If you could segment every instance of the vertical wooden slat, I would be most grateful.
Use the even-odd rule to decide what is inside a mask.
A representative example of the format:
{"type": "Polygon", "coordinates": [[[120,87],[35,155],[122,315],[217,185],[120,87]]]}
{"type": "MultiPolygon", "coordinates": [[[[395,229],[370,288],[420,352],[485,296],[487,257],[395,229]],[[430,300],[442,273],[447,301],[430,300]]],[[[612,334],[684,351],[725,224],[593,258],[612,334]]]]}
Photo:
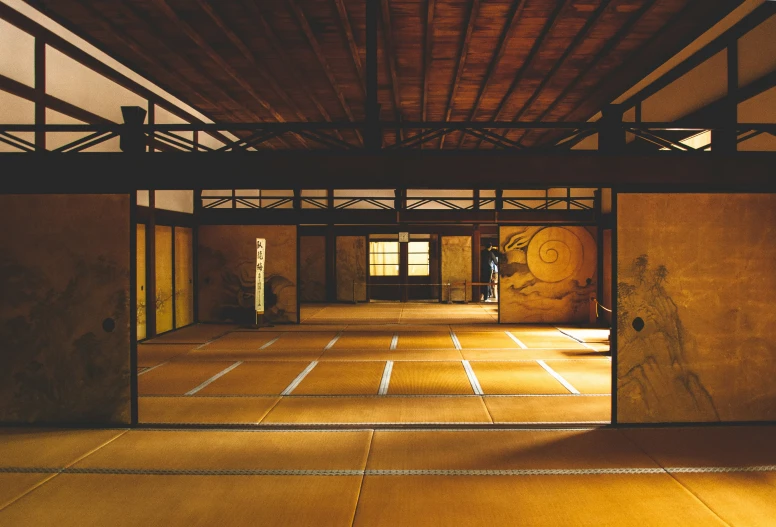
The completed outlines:
{"type": "Polygon", "coordinates": [[[34,41],[34,59],[35,107],[35,134],[34,142],[37,151],[46,151],[46,134],[43,128],[46,123],[46,107],[45,103],[46,93],[46,41],[42,36],[38,35],[34,41]]]}

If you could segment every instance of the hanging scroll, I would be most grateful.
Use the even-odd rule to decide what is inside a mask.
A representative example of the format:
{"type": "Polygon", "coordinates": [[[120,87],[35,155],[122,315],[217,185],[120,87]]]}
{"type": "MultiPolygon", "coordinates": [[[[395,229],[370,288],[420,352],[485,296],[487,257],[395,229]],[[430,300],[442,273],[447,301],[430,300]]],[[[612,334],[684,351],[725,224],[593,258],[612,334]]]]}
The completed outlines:
{"type": "Polygon", "coordinates": [[[264,314],[264,272],[266,239],[260,238],[256,238],[256,273],[255,296],[255,311],[259,314],[264,314]]]}

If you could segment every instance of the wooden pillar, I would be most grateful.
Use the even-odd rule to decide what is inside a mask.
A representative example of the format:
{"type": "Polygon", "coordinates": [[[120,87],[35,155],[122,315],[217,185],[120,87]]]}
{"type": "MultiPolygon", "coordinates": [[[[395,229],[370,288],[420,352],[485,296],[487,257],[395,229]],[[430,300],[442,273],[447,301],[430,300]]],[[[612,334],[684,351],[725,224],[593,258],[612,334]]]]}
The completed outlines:
{"type": "MultiPolygon", "coordinates": [[[[594,200],[594,205],[597,233],[597,281],[595,298],[603,304],[604,266],[604,224],[602,208],[602,189],[595,189],[594,200]]],[[[599,322],[596,317],[595,322],[599,322]]]]}
{"type": "MultiPolygon", "coordinates": [[[[399,266],[400,272],[399,281],[401,285],[400,288],[400,298],[401,302],[407,302],[408,300],[408,264],[408,250],[409,242],[399,242],[399,266]]],[[[402,230],[404,227],[400,227],[402,230]]]]}
{"type": "Polygon", "coordinates": [[[626,135],[622,125],[622,120],[624,109],[623,105],[615,104],[611,104],[602,108],[602,117],[600,121],[599,138],[599,146],[598,150],[602,152],[613,153],[619,152],[626,146],[626,135]]]}
{"type": "Polygon", "coordinates": [[[366,26],[365,30],[366,36],[365,44],[366,52],[366,117],[367,127],[365,131],[365,145],[367,149],[375,151],[380,149],[382,145],[382,133],[379,127],[379,118],[380,106],[378,102],[378,28],[379,0],[366,0],[366,26]]]}
{"type": "MultiPolygon", "coordinates": [[[[300,213],[302,209],[301,193],[301,189],[293,189],[293,208],[296,213],[300,213]]],[[[297,223],[298,226],[298,220],[297,223]]]]}
{"type": "MultiPolygon", "coordinates": [[[[472,282],[480,282],[480,276],[481,260],[480,255],[481,233],[479,224],[475,224],[472,236],[472,282]]],[[[480,286],[472,286],[472,289],[470,298],[475,302],[479,301],[479,296],[481,288],[480,286]]]]}
{"type": "Polygon", "coordinates": [[[34,59],[35,107],[35,135],[34,139],[36,152],[44,152],[46,149],[46,134],[43,128],[46,124],[46,106],[45,102],[46,92],[46,44],[44,39],[39,35],[35,37],[34,59]]]}
{"type": "Polygon", "coordinates": [[[146,228],[146,329],[146,338],[151,338],[156,336],[156,287],[155,228],[156,224],[155,219],[155,190],[149,190],[148,222],[146,228]]]}
{"type": "Polygon", "coordinates": [[[194,204],[193,208],[194,212],[193,218],[194,222],[192,227],[193,277],[193,303],[194,315],[193,319],[195,323],[200,323],[199,312],[199,279],[198,274],[199,270],[198,257],[198,243],[199,229],[201,221],[202,201],[202,189],[194,189],[193,194],[194,204]]]}
{"type": "Polygon", "coordinates": [[[727,47],[727,94],[720,104],[712,117],[715,126],[711,134],[711,153],[729,154],[737,151],[737,133],[736,129],[737,119],[738,71],[738,50],[737,41],[733,40],[727,47]]]}
{"type": "Polygon", "coordinates": [[[334,226],[330,224],[326,228],[325,234],[326,238],[325,247],[325,266],[326,280],[325,284],[326,292],[326,302],[337,302],[337,288],[336,265],[336,236],[334,226]]]}

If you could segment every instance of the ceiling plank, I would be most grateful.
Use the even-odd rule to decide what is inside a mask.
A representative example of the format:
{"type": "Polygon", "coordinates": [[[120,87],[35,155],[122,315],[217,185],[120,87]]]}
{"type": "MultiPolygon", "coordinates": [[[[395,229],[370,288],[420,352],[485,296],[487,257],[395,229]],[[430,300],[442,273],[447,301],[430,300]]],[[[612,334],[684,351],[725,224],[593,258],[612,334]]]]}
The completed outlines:
{"type": "Polygon", "coordinates": [[[704,31],[712,26],[733,8],[728,0],[690,0],[685,6],[657,31],[652,34],[640,48],[634,51],[620,67],[599,77],[597,85],[586,98],[580,99],[569,112],[564,115],[562,119],[568,119],[584,108],[589,117],[591,113],[589,108],[599,109],[603,105],[613,100],[643,77],[644,71],[651,71],[675,55],[676,49],[682,49],[696,39],[704,31]],[[688,23],[693,24],[698,33],[693,34],[681,26],[688,23]],[[643,75],[635,78],[633,73],[637,68],[643,75]],[[671,47],[666,47],[665,42],[670,43],[671,47]]]}
{"type": "MultiPolygon", "coordinates": [[[[297,86],[301,87],[309,99],[315,106],[325,121],[329,122],[333,121],[329,113],[311,89],[309,82],[305,81],[303,76],[295,65],[294,62],[286,52],[284,47],[273,27],[267,21],[261,12],[256,6],[253,0],[244,0],[242,5],[247,9],[252,19],[258,21],[261,27],[262,34],[269,42],[273,52],[277,55],[286,66],[286,70],[293,78],[297,86]]],[[[341,140],[343,138],[338,131],[334,131],[341,140]]]]}
{"type": "MultiPolygon", "coordinates": [[[[480,0],[471,0],[471,2],[467,17],[466,28],[458,56],[455,77],[452,83],[444,117],[445,122],[449,121],[452,113],[454,102],[463,73],[470,42],[480,6],[480,0]]],[[[440,150],[444,148],[446,134],[441,137],[439,145],[440,150]]]]}
{"type": "MultiPolygon", "coordinates": [[[[525,73],[532,65],[547,37],[557,25],[561,14],[569,4],[571,0],[562,0],[556,7],[546,22],[534,43],[528,55],[513,79],[509,88],[500,102],[495,112],[493,120],[498,121],[508,100],[524,77],[525,73]]],[[[510,120],[517,121],[536,99],[544,87],[563,63],[568,56],[584,39],[604,8],[609,4],[611,0],[603,0],[596,11],[588,20],[572,42],[566,49],[563,54],[553,65],[550,71],[544,75],[541,83],[519,110],[510,120]]],[[[476,144],[477,149],[481,144],[481,140],[476,144]]]]}
{"type": "MultiPolygon", "coordinates": [[[[201,119],[172,103],[157,93],[123,75],[87,53],[82,49],[16,11],[0,3],[0,18],[4,19],[38,38],[44,39],[48,44],[81,64],[123,87],[145,98],[180,118],[189,122],[202,123],[201,119]]],[[[39,11],[69,30],[78,34],[78,29],[41,0],[29,0],[28,2],[39,11]]],[[[92,36],[81,36],[86,40],[99,49],[109,54],[104,43],[96,41],[92,36]]],[[[218,140],[226,143],[232,141],[216,131],[210,133],[218,140]]],[[[180,100],[193,107],[187,96],[180,93],[180,100]]],[[[159,87],[171,94],[176,92],[160,83],[159,87]]],[[[116,58],[130,69],[134,69],[126,60],[116,58]]],[[[205,98],[204,103],[211,108],[217,106],[205,98]]],[[[84,9],[88,9],[80,4],[75,4],[84,9]]],[[[98,24],[104,27],[104,23],[100,23],[98,17],[98,24]]],[[[205,115],[209,112],[201,110],[205,115]]],[[[186,87],[190,84],[187,80],[186,87]]]]}
{"type": "MultiPolygon", "coordinates": [[[[390,74],[395,118],[398,123],[402,121],[400,86],[397,74],[396,56],[393,44],[391,20],[389,6],[389,0],[380,0],[381,12],[382,31],[384,43],[384,50],[390,74]]],[[[404,141],[404,129],[398,131],[400,137],[399,141],[404,141]]]]}
{"type": "MultiPolygon", "coordinates": [[[[318,60],[320,66],[323,70],[343,109],[350,121],[355,121],[352,111],[335,77],[332,69],[324,53],[307,20],[306,16],[295,0],[285,0],[287,4],[313,50],[318,60]]],[[[363,146],[363,138],[360,133],[356,130],[359,142],[363,146]]]]}
{"type": "Polygon", "coordinates": [[[426,33],[425,37],[424,70],[424,74],[422,100],[422,112],[421,121],[427,121],[427,103],[431,73],[432,57],[432,49],[434,30],[434,22],[435,0],[427,0],[427,5],[425,31],[426,33]]]}
{"type": "MultiPolygon", "coordinates": [[[[286,122],[282,115],[273,108],[270,103],[258,94],[248,82],[244,79],[207,43],[203,37],[186,22],[179,17],[169,5],[166,0],[153,0],[153,2],[167,17],[172,22],[184,33],[212,60],[230,77],[249,93],[254,100],[266,110],[279,122],[286,122]]],[[[307,143],[301,138],[302,145],[307,146],[307,143]]]]}
{"type": "Polygon", "coordinates": [[[364,96],[366,96],[365,81],[365,77],[358,47],[355,41],[354,35],[348,14],[343,0],[333,0],[334,3],[339,14],[340,23],[342,31],[348,43],[353,60],[360,82],[364,96]]]}
{"type": "MultiPolygon", "coordinates": [[[[431,72],[432,60],[433,55],[432,53],[434,30],[434,22],[435,0],[427,0],[426,20],[425,29],[425,51],[423,59],[424,63],[423,84],[421,107],[421,120],[426,122],[427,116],[428,96],[431,72]]],[[[425,142],[421,144],[421,149],[429,144],[425,142]]]]}
{"type": "MultiPolygon", "coordinates": [[[[658,0],[646,0],[638,10],[633,13],[612,38],[608,39],[606,43],[593,58],[594,59],[578,72],[574,79],[544,111],[539,116],[536,120],[541,122],[579,83],[595,66],[615,49],[629,34],[634,25],[653,8],[658,0]]],[[[536,142],[541,142],[548,132],[542,132],[536,142]]]]}
{"type": "Polygon", "coordinates": [[[197,4],[220,29],[251,65],[264,82],[289,106],[300,121],[307,121],[307,119],[296,104],[278,84],[274,77],[266,73],[267,69],[266,65],[260,65],[258,60],[243,41],[215,11],[207,0],[196,0],[197,4]]]}
{"type": "MultiPolygon", "coordinates": [[[[214,10],[207,0],[196,0],[199,6],[222,31],[243,56],[252,66],[263,82],[267,84],[279,98],[283,100],[294,113],[299,121],[306,121],[308,120],[295,102],[287,95],[287,91],[281,88],[273,76],[266,73],[267,69],[266,65],[260,65],[254,54],[250,51],[246,45],[214,10]]],[[[303,145],[307,146],[305,138],[298,134],[293,134],[303,145]]]]}
{"type": "MultiPolygon", "coordinates": [[[[123,31],[96,9],[86,2],[78,0],[79,5],[97,19],[99,23],[130,48],[151,65],[159,63],[159,59],[150,57],[143,50],[142,44],[136,41],[123,31]]],[[[189,91],[197,96],[209,106],[218,107],[219,105],[193,87],[192,81],[176,73],[176,68],[163,67],[164,72],[186,86],[189,91]]],[[[195,71],[199,70],[197,66],[188,59],[169,47],[163,40],[159,40],[160,45],[164,47],[166,53],[195,71]]],[[[129,3],[124,3],[123,5],[135,20],[147,26],[152,34],[158,34],[158,29],[144,20],[129,3]]],[[[214,90],[222,101],[226,101],[236,106],[243,106],[218,87],[213,85],[214,90]]],[[[216,138],[221,141],[229,142],[228,138],[222,136],[216,138]]],[[[260,120],[258,114],[247,112],[255,119],[260,120]]],[[[273,145],[266,146],[274,149],[273,145]]],[[[224,113],[231,113],[223,109],[224,113]]],[[[233,118],[238,118],[232,114],[233,118]]]]}
{"type": "MultiPolygon", "coordinates": [[[[514,0],[507,15],[495,52],[489,64],[483,81],[479,88],[475,103],[470,112],[468,120],[473,121],[478,110],[496,67],[500,61],[506,49],[506,44],[509,36],[520,19],[526,4],[528,0],[514,0]]],[[[466,137],[463,133],[459,139],[458,148],[460,148],[466,137]]]]}

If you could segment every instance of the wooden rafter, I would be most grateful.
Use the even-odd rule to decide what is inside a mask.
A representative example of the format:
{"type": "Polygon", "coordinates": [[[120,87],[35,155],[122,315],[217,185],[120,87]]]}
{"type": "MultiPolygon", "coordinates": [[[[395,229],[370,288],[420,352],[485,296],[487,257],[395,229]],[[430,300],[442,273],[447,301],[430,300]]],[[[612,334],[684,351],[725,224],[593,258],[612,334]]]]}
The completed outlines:
{"type": "Polygon", "coordinates": [[[20,82],[0,74],[0,92],[5,92],[35,103],[40,103],[45,107],[54,110],[67,116],[89,124],[114,124],[114,122],[53,96],[49,94],[42,94],[38,92],[32,87],[20,82]]]}
{"type": "Polygon", "coordinates": [[[432,61],[432,49],[434,30],[434,22],[435,0],[427,0],[427,9],[425,29],[425,51],[423,59],[424,63],[423,91],[422,96],[422,112],[421,121],[427,121],[427,107],[432,61]]]}
{"type": "MultiPolygon", "coordinates": [[[[7,20],[16,26],[37,37],[45,40],[47,44],[58,50],[84,66],[125,88],[163,107],[173,114],[185,120],[197,123],[201,122],[198,118],[187,111],[174,105],[158,94],[139,84],[93,57],[80,48],[14,10],[0,3],[0,18],[7,20]]],[[[67,23],[53,10],[49,8],[40,0],[30,0],[30,4],[38,10],[67,27],[67,23]]],[[[224,143],[231,140],[218,132],[211,132],[213,136],[224,143]]],[[[203,101],[212,106],[212,101],[203,101]]],[[[181,100],[186,102],[187,98],[183,96],[181,100]]],[[[120,34],[121,30],[114,31],[120,34]]],[[[173,92],[168,88],[164,88],[168,91],[173,92]]]]}
{"type": "MultiPolygon", "coordinates": [[[[402,121],[400,86],[397,73],[396,57],[393,44],[391,19],[389,5],[389,0],[379,0],[381,7],[381,16],[383,40],[384,40],[384,50],[390,74],[395,118],[398,122],[402,121]]],[[[398,131],[400,141],[404,141],[404,130],[398,131]]]]}
{"type": "MultiPolygon", "coordinates": [[[[425,50],[423,59],[424,63],[423,84],[421,107],[421,121],[427,121],[428,97],[431,73],[434,29],[435,0],[427,0],[427,4],[425,30],[425,50]]],[[[424,148],[428,143],[421,143],[421,148],[424,148]]]]}
{"type": "MultiPolygon", "coordinates": [[[[602,49],[594,56],[592,61],[577,74],[574,79],[558,96],[539,116],[536,120],[541,121],[569,94],[588,73],[629,35],[632,28],[646,13],[650,11],[655,4],[657,0],[646,0],[638,10],[633,13],[612,38],[608,39],[602,49]]],[[[536,141],[540,141],[548,132],[544,132],[536,141]]],[[[568,112],[564,118],[567,116],[572,112],[568,112]]],[[[524,135],[521,140],[526,136],[524,135]]]]}
{"type": "MultiPolygon", "coordinates": [[[[122,42],[126,44],[150,64],[159,63],[158,59],[152,58],[142,51],[142,46],[119,28],[97,10],[86,3],[79,0],[79,4],[93,16],[107,29],[122,42]]],[[[213,101],[193,87],[191,81],[176,73],[174,68],[162,68],[165,72],[178,82],[188,87],[189,90],[207,104],[211,106],[217,106],[213,101]]],[[[160,41],[166,53],[190,67],[195,70],[199,67],[160,41]]],[[[242,106],[224,91],[217,87],[213,87],[220,98],[238,106],[242,106]]],[[[137,22],[144,20],[130,4],[123,5],[137,22]]],[[[258,113],[248,112],[253,118],[259,119],[258,113]]],[[[218,137],[222,142],[229,142],[227,137],[218,137]]],[[[149,25],[152,34],[156,29],[149,25]]],[[[267,146],[274,148],[271,144],[267,146]]],[[[284,141],[284,146],[288,146],[284,141]]]]}
{"type": "MultiPolygon", "coordinates": [[[[453,105],[461,79],[463,74],[469,46],[480,6],[480,0],[471,0],[470,8],[467,17],[465,33],[458,56],[455,76],[451,88],[444,116],[444,122],[449,121],[452,113],[453,105]]],[[[439,149],[443,149],[446,135],[442,135],[439,145],[439,149]]]]}
{"type": "Polygon", "coordinates": [[[207,0],[196,0],[197,4],[220,29],[229,40],[240,52],[246,60],[250,63],[254,70],[261,78],[273,91],[280,98],[292,109],[299,121],[307,121],[307,119],[296,104],[278,84],[274,77],[266,73],[267,69],[265,65],[259,63],[258,59],[243,41],[215,11],[207,0]]]}
{"type": "MultiPolygon", "coordinates": [[[[588,19],[559,59],[555,61],[550,71],[546,74],[537,88],[511,119],[516,122],[533,103],[553,76],[560,68],[568,57],[580,44],[587,36],[597,20],[612,0],[602,0],[598,7],[588,19]]],[[[501,118],[504,107],[509,98],[524,77],[525,73],[532,64],[546,38],[556,26],[564,9],[568,6],[571,0],[563,0],[555,9],[546,23],[528,55],[499,104],[494,115],[493,119],[497,121],[501,118]]]]}
{"type": "MultiPolygon", "coordinates": [[[[287,4],[313,50],[318,60],[319,64],[323,70],[345,113],[351,122],[355,120],[350,107],[335,77],[332,69],[324,53],[307,20],[306,16],[302,10],[294,0],[285,0],[287,4]]],[[[360,143],[363,144],[363,139],[360,133],[356,131],[360,143]]]]}
{"type": "MultiPolygon", "coordinates": [[[[258,94],[248,82],[223,59],[207,42],[200,34],[185,21],[181,19],[169,5],[166,0],[153,0],[154,3],[165,15],[172,22],[185,34],[214,62],[230,77],[236,82],[261,106],[273,116],[273,118],[279,122],[285,122],[283,116],[273,108],[271,104],[258,94]]],[[[307,146],[306,142],[300,139],[303,145],[307,146]]]]}
{"type": "MultiPolygon", "coordinates": [[[[203,37],[186,22],[179,17],[169,5],[166,0],[153,0],[155,3],[174,24],[182,31],[212,60],[230,77],[239,85],[261,106],[278,122],[286,122],[286,119],[241,76],[238,72],[227,63],[216,50],[211,47],[203,37]]],[[[304,146],[308,146],[307,142],[301,137],[297,137],[298,141],[304,146]]],[[[285,144],[281,138],[277,139],[285,144]]]]}
{"type": "MultiPolygon", "coordinates": [[[[496,67],[500,61],[506,49],[506,44],[513,29],[521,17],[522,11],[524,10],[527,0],[514,0],[509,11],[494,54],[488,66],[484,79],[478,90],[478,93],[474,105],[471,110],[468,120],[473,120],[478,110],[496,67]]],[[[459,149],[466,137],[463,133],[459,140],[458,147],[459,149]]]]}
{"type": "Polygon", "coordinates": [[[361,88],[365,96],[365,77],[358,47],[355,40],[354,35],[348,14],[343,0],[333,0],[333,1],[338,12],[341,29],[347,41],[360,82],[361,88]]]}
{"type": "MultiPolygon", "coordinates": [[[[315,106],[325,121],[331,122],[332,120],[329,113],[310,88],[309,83],[305,81],[302,74],[298,70],[293,61],[286,52],[284,47],[272,26],[267,21],[261,12],[256,6],[253,0],[244,0],[243,5],[248,11],[252,19],[258,22],[263,36],[268,40],[273,52],[284,64],[287,72],[292,76],[296,85],[300,87],[315,106]]],[[[337,130],[337,137],[342,138],[337,130]]]]}
{"type": "MultiPolygon", "coordinates": [[[[207,0],[196,0],[199,6],[222,31],[243,56],[251,65],[256,73],[261,77],[262,81],[268,85],[276,95],[283,100],[294,113],[298,120],[303,121],[308,121],[304,114],[293,100],[287,95],[287,91],[281,88],[273,76],[266,73],[267,69],[265,65],[259,63],[256,57],[242,40],[224,21],[214,10],[207,0]]],[[[293,134],[303,145],[307,145],[305,138],[298,134],[293,134]]]]}

